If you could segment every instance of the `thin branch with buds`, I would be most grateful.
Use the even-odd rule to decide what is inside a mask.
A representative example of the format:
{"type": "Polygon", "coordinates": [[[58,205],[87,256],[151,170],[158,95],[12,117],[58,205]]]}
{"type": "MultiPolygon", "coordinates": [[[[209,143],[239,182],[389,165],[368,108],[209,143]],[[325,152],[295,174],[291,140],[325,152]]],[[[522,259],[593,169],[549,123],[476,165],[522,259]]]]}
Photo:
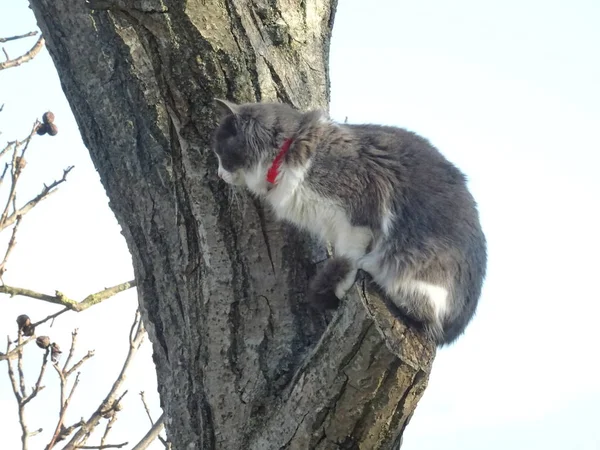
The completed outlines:
{"type": "Polygon", "coordinates": [[[126,374],[133,360],[145,337],[145,330],[138,310],[135,317],[130,333],[129,341],[130,341],[128,353],[125,360],[120,373],[114,383],[105,399],[97,409],[79,429],[63,449],[64,450],[73,450],[81,448],[87,438],[98,425],[102,417],[106,417],[106,414],[117,409],[120,401],[124,394],[119,397],[117,395],[124,383],[126,374]]]}
{"type": "Polygon", "coordinates": [[[7,42],[21,39],[33,36],[36,36],[38,33],[38,31],[32,31],[27,33],[10,37],[2,38],[0,36],[0,43],[4,43],[7,42]]]}
{"type": "Polygon", "coordinates": [[[77,341],[78,330],[76,328],[72,333],[72,338],[68,356],[62,368],[59,365],[58,361],[54,362],[54,367],[60,379],[60,388],[61,392],[60,401],[59,419],[50,443],[46,446],[46,450],[52,449],[57,442],[65,438],[67,434],[71,432],[72,428],[71,429],[64,427],[64,423],[67,411],[74,393],[79,383],[80,374],[78,371],[68,396],[66,396],[68,380],[72,373],[79,368],[82,364],[93,356],[94,352],[90,351],[71,367],[67,368],[74,355],[77,341]]]}
{"type": "Polygon", "coordinates": [[[45,42],[44,38],[41,35],[38,40],[30,50],[24,54],[18,57],[13,59],[9,59],[5,51],[5,55],[7,56],[7,60],[1,63],[0,64],[0,70],[16,67],[22,64],[30,61],[41,51],[44,46],[45,42]]]}
{"type": "Polygon", "coordinates": [[[79,302],[68,297],[61,292],[57,291],[54,296],[33,291],[28,289],[4,285],[0,285],[0,292],[12,296],[18,295],[48,302],[63,306],[73,311],[80,312],[113,296],[121,292],[136,286],[135,280],[131,280],[112,287],[103,289],[102,291],[89,295],[79,302]]]}
{"type": "Polygon", "coordinates": [[[25,378],[22,367],[23,353],[23,347],[32,340],[33,337],[25,341],[22,340],[22,335],[19,331],[17,342],[17,347],[11,352],[12,340],[7,336],[7,351],[6,355],[10,355],[12,352],[16,351],[18,378],[15,374],[12,361],[15,358],[8,357],[8,374],[15,397],[17,401],[19,421],[22,433],[21,435],[22,449],[27,450],[28,446],[28,438],[39,434],[42,430],[29,431],[25,418],[25,406],[44,388],[41,384],[46,368],[49,350],[47,350],[44,355],[39,375],[37,381],[30,394],[27,394],[25,384],[25,378]]]}
{"type": "MultiPolygon", "coordinates": [[[[144,407],[146,413],[152,426],[151,432],[156,425],[151,416],[145,397],[145,392],[141,391],[139,394],[144,407]]],[[[162,425],[156,433],[155,437],[157,437],[165,447],[166,449],[170,449],[170,444],[159,434],[162,429],[162,425]]],[[[164,414],[159,418],[159,422],[164,419],[164,414]]]]}

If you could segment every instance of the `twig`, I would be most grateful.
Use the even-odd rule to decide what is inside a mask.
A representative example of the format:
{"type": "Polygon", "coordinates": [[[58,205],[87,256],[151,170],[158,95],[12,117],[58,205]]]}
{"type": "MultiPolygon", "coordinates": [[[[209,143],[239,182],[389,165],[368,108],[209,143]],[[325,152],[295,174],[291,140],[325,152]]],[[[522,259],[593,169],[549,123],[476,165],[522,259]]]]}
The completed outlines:
{"type": "MultiPolygon", "coordinates": [[[[11,182],[9,194],[4,209],[0,218],[0,231],[7,227],[5,225],[7,219],[10,206],[13,202],[16,195],[16,189],[18,180],[20,173],[17,167],[18,152],[20,144],[17,142],[14,146],[10,173],[11,175],[11,182]]],[[[26,146],[22,153],[27,150],[26,146]]],[[[29,137],[27,141],[29,143],[29,137]]]]}
{"type": "Polygon", "coordinates": [[[48,357],[50,353],[50,349],[46,349],[43,359],[42,364],[38,378],[34,387],[31,393],[27,396],[23,398],[22,402],[24,406],[34,398],[36,397],[39,392],[45,387],[40,385],[45,372],[47,365],[48,357]]]}
{"type": "Polygon", "coordinates": [[[106,440],[116,420],[117,416],[116,411],[110,418],[107,423],[105,430],[101,439],[100,444],[101,447],[105,445],[106,444],[106,440]]]}
{"type": "Polygon", "coordinates": [[[43,319],[37,322],[36,322],[32,325],[34,328],[41,324],[42,324],[49,320],[53,319],[62,314],[66,312],[72,310],[69,308],[64,308],[58,312],[50,315],[43,319]]]}
{"type": "MultiPolygon", "coordinates": [[[[65,307],[73,311],[80,312],[86,309],[136,285],[135,280],[131,280],[87,296],[80,302],[69,298],[57,290],[54,296],[33,291],[28,289],[3,285],[0,286],[0,292],[12,296],[18,295],[32,298],[60,305],[65,307]]],[[[44,321],[48,320],[47,317],[44,321]]]]}
{"type": "Polygon", "coordinates": [[[128,442],[123,442],[125,443],[117,444],[111,444],[96,446],[77,446],[74,448],[79,449],[95,449],[116,448],[121,448],[128,444],[128,442]]]}
{"type": "Polygon", "coordinates": [[[94,351],[90,349],[87,354],[82,357],[78,362],[74,364],[72,368],[65,372],[65,376],[69,376],[76,370],[86,361],[92,357],[94,356],[94,351]]]}
{"type": "MultiPolygon", "coordinates": [[[[19,382],[22,399],[26,397],[26,393],[25,378],[23,368],[22,348],[19,352],[17,360],[17,367],[19,378],[19,382]]],[[[19,330],[18,337],[18,344],[22,343],[22,335],[19,330]]]]}
{"type": "Polygon", "coordinates": [[[70,349],[68,355],[62,369],[63,374],[65,372],[67,367],[73,356],[75,349],[77,340],[78,330],[79,329],[74,329],[72,332],[72,339],[70,349]]]}
{"type": "Polygon", "coordinates": [[[40,37],[32,48],[28,52],[21,56],[14,59],[10,59],[4,62],[0,63],[0,70],[6,69],[18,66],[31,60],[40,52],[44,45],[45,41],[42,35],[40,37]]]}
{"type": "Polygon", "coordinates": [[[46,447],[46,450],[52,449],[57,442],[63,428],[64,419],[69,405],[75,390],[79,382],[79,373],[77,374],[73,385],[68,396],[65,398],[66,385],[67,379],[63,372],[59,368],[58,364],[54,364],[55,369],[59,375],[61,382],[61,403],[59,419],[52,438],[50,442],[46,447]]]}
{"type": "Polygon", "coordinates": [[[154,425],[154,422],[152,418],[148,407],[145,399],[145,395],[144,391],[141,391],[139,394],[145,410],[148,417],[150,421],[151,425],[154,425]]]}
{"type": "MultiPolygon", "coordinates": [[[[154,422],[151,416],[145,397],[145,392],[141,391],[139,394],[145,410],[151,424],[152,425],[154,425],[154,422]]],[[[157,435],[158,439],[162,442],[165,447],[165,448],[169,448],[167,441],[162,437],[163,436],[157,435]]]]}
{"type": "MultiPolygon", "coordinates": [[[[49,185],[45,185],[40,194],[39,194],[20,208],[7,217],[2,216],[0,220],[0,231],[14,223],[17,217],[25,215],[39,203],[50,195],[55,192],[55,188],[59,185],[65,182],[68,174],[75,166],[70,166],[63,170],[63,175],[61,179],[55,181],[49,185]]],[[[9,197],[10,202],[13,202],[14,194],[9,197]]]]}
{"type": "MultiPolygon", "coordinates": [[[[30,432],[28,430],[25,418],[25,407],[28,402],[37,395],[42,388],[40,386],[46,363],[46,358],[45,356],[37,383],[29,397],[26,395],[24,375],[22,368],[23,347],[22,334],[19,332],[17,341],[18,345],[15,350],[17,353],[17,364],[19,376],[19,383],[17,381],[12,364],[12,358],[8,356],[8,373],[11,384],[18,406],[18,416],[22,432],[21,436],[22,446],[22,450],[27,450],[28,446],[28,438],[41,432],[42,429],[30,432]]],[[[11,355],[11,348],[12,343],[9,336],[7,336],[7,355],[11,355]]],[[[31,338],[25,342],[30,342],[31,338]]]]}
{"type": "MultiPolygon", "coordinates": [[[[9,351],[8,350],[6,354],[1,352],[0,353],[0,361],[9,359],[13,359],[18,356],[17,355],[21,348],[22,348],[30,342],[35,339],[35,336],[32,336],[27,339],[19,344],[13,349],[9,351]]],[[[12,344],[12,342],[9,343],[12,344]]]]}
{"type": "MultiPolygon", "coordinates": [[[[22,398],[20,394],[18,383],[16,378],[14,372],[12,365],[12,358],[8,358],[8,375],[12,385],[13,391],[18,403],[20,404],[22,398]]],[[[11,355],[11,348],[12,342],[9,336],[7,336],[7,355],[11,355]]],[[[14,350],[19,354],[22,350],[23,345],[20,341],[18,347],[14,350]]]]}
{"type": "Polygon", "coordinates": [[[158,437],[164,426],[164,412],[152,427],[142,439],[132,450],[144,450],[158,437]]]}
{"type": "Polygon", "coordinates": [[[28,37],[34,36],[38,34],[38,31],[33,31],[26,33],[27,34],[13,36],[4,38],[0,38],[0,43],[3,43],[28,37]]]}
{"type": "Polygon", "coordinates": [[[81,441],[91,434],[102,418],[111,408],[115,408],[124,394],[117,399],[117,393],[121,388],[125,380],[126,374],[138,350],[144,339],[145,334],[145,330],[138,311],[136,313],[130,336],[130,342],[128,354],[123,364],[121,371],[103,402],[78,431],[77,431],[63,450],[74,450],[81,447],[81,441]]]}
{"type": "Polygon", "coordinates": [[[12,234],[7,247],[3,261],[0,264],[0,279],[1,281],[3,276],[6,271],[6,264],[10,255],[16,244],[16,235],[23,216],[18,216],[14,228],[13,226],[12,234]]]}
{"type": "MultiPolygon", "coordinates": [[[[0,176],[0,185],[1,185],[3,181],[7,171],[8,171],[9,165],[10,164],[6,163],[2,173],[0,176]]],[[[1,153],[0,155],[1,157],[1,153]]]]}

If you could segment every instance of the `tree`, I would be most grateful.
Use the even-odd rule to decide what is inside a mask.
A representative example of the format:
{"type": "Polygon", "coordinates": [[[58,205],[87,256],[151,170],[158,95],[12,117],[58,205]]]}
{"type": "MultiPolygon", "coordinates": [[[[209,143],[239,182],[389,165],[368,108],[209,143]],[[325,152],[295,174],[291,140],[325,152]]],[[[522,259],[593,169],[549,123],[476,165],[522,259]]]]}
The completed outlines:
{"type": "Polygon", "coordinates": [[[215,158],[211,151],[211,135],[216,123],[214,96],[241,101],[278,100],[302,109],[327,107],[329,98],[328,53],[336,0],[316,0],[311,2],[211,1],[202,2],[99,0],[86,3],[70,0],[30,0],[60,76],[66,94],[131,251],[142,313],[151,338],[167,432],[174,448],[229,449],[334,448],[386,449],[396,447],[426,385],[435,350],[420,332],[396,319],[363,279],[334,314],[322,313],[305,302],[308,279],[327,253],[314,242],[284,224],[274,222],[261,204],[245,195],[237,197],[217,180],[215,158]]]}

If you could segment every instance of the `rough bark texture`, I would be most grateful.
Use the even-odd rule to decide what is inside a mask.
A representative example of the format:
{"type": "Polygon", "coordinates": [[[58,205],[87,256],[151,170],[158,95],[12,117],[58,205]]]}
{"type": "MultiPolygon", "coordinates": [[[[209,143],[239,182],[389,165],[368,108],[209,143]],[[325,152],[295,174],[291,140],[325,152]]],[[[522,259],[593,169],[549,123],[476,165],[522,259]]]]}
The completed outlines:
{"type": "Polygon", "coordinates": [[[328,107],[328,51],[336,0],[207,0],[203,1],[117,0],[95,1],[91,11],[82,0],[30,0],[59,73],[66,94],[132,254],[141,305],[153,345],[161,399],[167,416],[166,429],[175,449],[393,449],[424,390],[435,351],[432,344],[389,314],[379,297],[367,294],[361,282],[336,313],[325,315],[310,308],[304,300],[308,279],[326,254],[305,236],[272,220],[259,203],[242,194],[234,197],[216,177],[216,162],[209,145],[216,118],[212,100],[216,96],[242,101],[279,100],[301,108],[328,107]]]}

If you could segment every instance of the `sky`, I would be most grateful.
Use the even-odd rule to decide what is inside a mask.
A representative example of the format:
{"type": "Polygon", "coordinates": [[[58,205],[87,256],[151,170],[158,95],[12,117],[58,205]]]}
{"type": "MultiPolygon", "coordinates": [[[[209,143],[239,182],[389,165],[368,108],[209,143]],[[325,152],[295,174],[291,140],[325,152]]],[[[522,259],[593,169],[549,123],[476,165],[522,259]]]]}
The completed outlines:
{"type": "MultiPolygon", "coordinates": [[[[476,318],[456,345],[438,351],[428,387],[405,434],[403,450],[560,450],[600,450],[600,368],[598,360],[600,296],[597,286],[600,246],[600,176],[600,60],[597,56],[600,39],[600,4],[597,0],[547,1],[413,1],[383,0],[378,3],[348,0],[339,3],[330,56],[332,98],[330,108],[333,119],[401,126],[424,135],[468,175],[471,190],[478,202],[489,251],[488,274],[476,318]]],[[[59,135],[34,140],[20,199],[36,193],[43,183],[59,178],[64,167],[76,165],[65,186],[25,218],[4,282],[52,293],[56,288],[76,298],[132,278],[131,259],[83,143],[46,49],[35,60],[19,68],[0,72],[1,142],[25,136],[34,119],[50,108],[56,113],[59,135]]],[[[85,415],[85,396],[100,398],[118,371],[136,301],[134,292],[126,292],[94,308],[92,312],[67,316],[45,331],[66,343],[74,326],[80,328],[80,353],[95,347],[97,355],[82,368],[81,399],[72,412],[85,415]]],[[[125,411],[115,427],[114,442],[141,437],[149,426],[136,393],[144,389],[152,401],[154,417],[160,415],[149,348],[146,344],[129,379],[131,384],[125,411]]],[[[0,5],[0,37],[36,29],[33,16],[24,0],[0,5]]],[[[0,369],[0,422],[7,448],[18,448],[19,435],[14,416],[15,403],[4,370],[0,369]]],[[[21,298],[0,298],[0,333],[14,335],[15,315],[31,310],[42,316],[56,308],[21,298]]],[[[31,414],[30,427],[43,422],[43,411],[58,404],[49,374],[46,388],[40,395],[39,408],[31,414]]],[[[23,44],[4,45],[11,56],[33,44],[33,37],[23,44]]],[[[31,359],[41,358],[38,348],[30,347],[31,359]]]]}

